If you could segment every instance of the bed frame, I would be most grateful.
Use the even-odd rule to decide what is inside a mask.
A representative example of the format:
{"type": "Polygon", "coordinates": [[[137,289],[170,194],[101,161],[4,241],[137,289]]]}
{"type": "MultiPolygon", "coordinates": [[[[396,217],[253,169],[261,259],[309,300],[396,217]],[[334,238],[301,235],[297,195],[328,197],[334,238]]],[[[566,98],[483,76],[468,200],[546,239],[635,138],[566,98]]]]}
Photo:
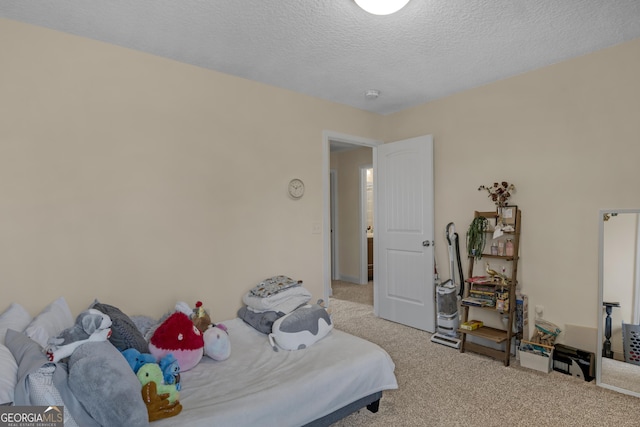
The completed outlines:
{"type": "Polygon", "coordinates": [[[337,410],[332,413],[320,418],[305,425],[302,427],[326,427],[365,407],[372,413],[377,413],[379,409],[379,404],[382,397],[382,391],[374,393],[351,403],[337,410]]]}

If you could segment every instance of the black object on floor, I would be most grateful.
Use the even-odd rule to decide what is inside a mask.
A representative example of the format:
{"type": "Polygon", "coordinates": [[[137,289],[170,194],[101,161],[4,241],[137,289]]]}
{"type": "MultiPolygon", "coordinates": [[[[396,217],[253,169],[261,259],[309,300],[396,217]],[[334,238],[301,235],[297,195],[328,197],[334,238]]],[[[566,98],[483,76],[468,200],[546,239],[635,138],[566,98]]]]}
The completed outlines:
{"type": "Polygon", "coordinates": [[[555,344],[553,354],[553,370],[576,377],[582,378],[586,381],[592,381],[595,377],[595,357],[594,353],[589,352],[562,344],[555,344]]]}

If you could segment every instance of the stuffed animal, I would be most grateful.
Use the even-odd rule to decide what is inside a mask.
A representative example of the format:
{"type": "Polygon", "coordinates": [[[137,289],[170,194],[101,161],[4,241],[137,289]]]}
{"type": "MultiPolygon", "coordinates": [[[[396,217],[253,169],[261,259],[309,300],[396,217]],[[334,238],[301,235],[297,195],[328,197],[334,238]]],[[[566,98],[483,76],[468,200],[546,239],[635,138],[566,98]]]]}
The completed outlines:
{"type": "Polygon", "coordinates": [[[156,363],[147,363],[142,366],[136,374],[142,386],[143,386],[152,381],[156,383],[157,393],[162,394],[169,393],[168,399],[171,404],[177,401],[179,397],[179,393],[174,384],[165,384],[163,381],[163,374],[160,366],[156,363]]]}
{"type": "Polygon", "coordinates": [[[129,348],[121,352],[131,367],[135,374],[137,373],[140,367],[148,363],[155,363],[156,361],[155,357],[149,353],[142,353],[134,348],[129,348]]]}
{"type": "Polygon", "coordinates": [[[205,308],[204,310],[203,304],[201,301],[197,301],[195,305],[195,307],[193,311],[193,317],[203,317],[207,314],[205,308]]]}
{"type": "Polygon", "coordinates": [[[180,367],[178,362],[171,352],[166,355],[159,361],[159,365],[163,373],[164,384],[175,384],[178,391],[182,390],[181,389],[180,378],[180,367]]]}
{"type": "Polygon", "coordinates": [[[181,372],[185,372],[197,365],[203,356],[204,341],[201,332],[194,325],[189,316],[182,312],[176,311],[160,324],[151,337],[149,344],[149,351],[158,360],[162,359],[166,354],[172,353],[178,362],[181,372]]]}
{"type": "Polygon", "coordinates": [[[52,362],[57,362],[66,357],[70,356],[76,348],[83,344],[88,342],[105,341],[111,336],[111,321],[110,317],[95,309],[88,309],[78,315],[73,326],[64,330],[61,334],[56,337],[49,339],[48,344],[45,350],[48,360],[52,362]]]}
{"type": "Polygon", "coordinates": [[[177,415],[181,412],[182,406],[179,401],[179,393],[174,385],[167,385],[162,383],[163,375],[159,365],[155,363],[149,363],[142,366],[138,371],[137,376],[142,385],[141,391],[142,397],[147,409],[149,421],[152,421],[177,415]]]}
{"type": "Polygon", "coordinates": [[[226,326],[222,324],[218,324],[205,331],[203,336],[204,340],[204,354],[209,357],[217,361],[221,361],[227,359],[230,355],[231,349],[231,345],[226,326]]]}
{"type": "Polygon", "coordinates": [[[327,335],[334,328],[329,314],[323,305],[323,301],[319,300],[317,304],[312,305],[308,304],[302,306],[275,321],[273,325],[272,332],[268,336],[269,341],[274,351],[278,351],[278,347],[288,350],[298,350],[306,348],[327,335]]]}
{"type": "Polygon", "coordinates": [[[155,382],[151,381],[142,387],[141,392],[143,400],[147,408],[148,418],[150,422],[165,418],[171,417],[179,414],[182,409],[182,404],[178,401],[170,403],[168,398],[168,394],[158,394],[157,390],[157,386],[155,382]]]}
{"type": "Polygon", "coordinates": [[[195,326],[203,333],[210,328],[212,324],[210,316],[207,312],[203,307],[202,301],[197,301],[194,309],[192,315],[191,313],[191,318],[195,326]]]}
{"type": "Polygon", "coordinates": [[[180,301],[176,303],[174,311],[178,311],[183,313],[190,317],[192,316],[193,310],[187,302],[183,301],[180,301]]]}

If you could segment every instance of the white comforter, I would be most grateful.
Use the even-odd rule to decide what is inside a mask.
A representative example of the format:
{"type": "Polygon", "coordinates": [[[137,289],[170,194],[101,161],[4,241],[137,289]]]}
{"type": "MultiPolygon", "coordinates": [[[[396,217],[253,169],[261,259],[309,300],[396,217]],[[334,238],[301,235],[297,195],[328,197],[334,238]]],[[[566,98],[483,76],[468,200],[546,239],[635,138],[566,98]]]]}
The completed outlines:
{"type": "Polygon", "coordinates": [[[305,350],[273,352],[266,336],[237,318],[224,323],[229,330],[231,345],[231,357],[224,361],[215,361],[205,356],[195,368],[181,374],[182,390],[179,397],[184,409],[179,415],[154,422],[153,427],[184,425],[192,427],[201,426],[298,427],[330,413],[351,402],[378,391],[398,388],[394,372],[395,365],[385,350],[370,342],[335,329],[322,339],[305,350]]]}

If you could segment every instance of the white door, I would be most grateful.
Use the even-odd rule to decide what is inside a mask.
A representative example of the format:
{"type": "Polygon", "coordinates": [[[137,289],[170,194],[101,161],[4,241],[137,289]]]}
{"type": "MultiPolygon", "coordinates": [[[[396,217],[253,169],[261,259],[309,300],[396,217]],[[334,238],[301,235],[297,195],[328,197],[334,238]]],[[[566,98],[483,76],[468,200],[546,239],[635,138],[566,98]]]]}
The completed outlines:
{"type": "Polygon", "coordinates": [[[383,318],[429,332],[435,332],[436,316],[434,285],[434,244],[433,137],[429,135],[381,145],[377,149],[377,165],[374,180],[376,214],[374,227],[376,238],[374,267],[375,271],[376,294],[374,299],[377,314],[383,318]]]}

